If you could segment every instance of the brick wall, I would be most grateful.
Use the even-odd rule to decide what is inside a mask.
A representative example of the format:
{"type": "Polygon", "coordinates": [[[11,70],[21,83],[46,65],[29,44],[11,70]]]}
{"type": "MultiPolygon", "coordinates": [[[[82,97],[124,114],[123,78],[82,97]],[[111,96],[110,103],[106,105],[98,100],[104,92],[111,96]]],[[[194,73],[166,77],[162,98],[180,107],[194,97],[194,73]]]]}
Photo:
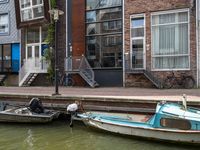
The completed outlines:
{"type": "MultiPolygon", "coordinates": [[[[151,71],[151,64],[152,66],[151,59],[151,13],[154,12],[164,11],[189,8],[190,16],[190,63],[191,69],[188,71],[177,71],[176,74],[178,76],[183,73],[190,75],[192,75],[195,80],[196,78],[196,72],[197,68],[196,61],[196,33],[195,29],[196,25],[195,20],[195,13],[196,15],[195,9],[193,5],[194,4],[193,0],[125,0],[125,22],[124,26],[125,30],[125,53],[129,53],[130,55],[130,17],[131,15],[144,13],[146,17],[145,16],[146,25],[145,23],[146,29],[146,69],[150,71],[155,76],[160,80],[164,80],[165,79],[167,75],[171,74],[171,71],[151,71]]],[[[126,81],[125,81],[127,86],[137,86],[135,83],[135,75],[131,74],[132,73],[127,73],[126,76],[126,81]]],[[[141,86],[146,86],[148,87],[152,85],[146,84],[141,84],[141,86]]],[[[141,79],[141,83],[146,83],[146,81],[142,80],[141,79]]],[[[130,60],[129,63],[131,63],[130,60]]]]}

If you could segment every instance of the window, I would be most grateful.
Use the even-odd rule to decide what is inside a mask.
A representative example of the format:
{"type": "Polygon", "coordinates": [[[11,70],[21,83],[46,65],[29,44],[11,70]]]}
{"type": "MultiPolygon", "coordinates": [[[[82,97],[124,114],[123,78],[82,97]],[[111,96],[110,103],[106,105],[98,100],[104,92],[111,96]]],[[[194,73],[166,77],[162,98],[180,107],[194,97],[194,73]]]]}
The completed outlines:
{"type": "Polygon", "coordinates": [[[174,119],[166,118],[162,118],[160,121],[160,125],[163,127],[175,129],[188,130],[192,129],[191,128],[191,124],[188,120],[180,119],[174,119]]]}
{"type": "Polygon", "coordinates": [[[131,17],[131,63],[132,69],[144,69],[145,65],[145,32],[145,22],[144,15],[136,15],[131,17]]]}
{"type": "Polygon", "coordinates": [[[45,37],[46,39],[47,33],[47,27],[45,26],[43,27],[37,27],[29,28],[27,29],[26,38],[26,58],[28,59],[37,58],[41,58],[39,57],[43,56],[44,52],[44,46],[46,49],[45,37]]]}
{"type": "Polygon", "coordinates": [[[44,16],[44,7],[43,0],[20,0],[20,7],[21,17],[21,21],[27,21],[35,19],[43,18],[44,16]]]}
{"type": "Polygon", "coordinates": [[[122,5],[122,0],[86,0],[86,40],[86,49],[87,47],[86,54],[87,58],[90,64],[93,68],[121,68],[122,66],[122,5]]]}
{"type": "Polygon", "coordinates": [[[0,4],[3,3],[7,3],[9,1],[7,0],[0,0],[0,4]]]}
{"type": "Polygon", "coordinates": [[[86,1],[87,5],[86,8],[87,10],[96,9],[110,7],[121,6],[122,5],[122,1],[120,0],[86,0],[87,2],[86,1]]]}
{"type": "Polygon", "coordinates": [[[189,67],[189,15],[188,11],[176,11],[178,12],[165,13],[152,15],[152,59],[153,69],[157,69],[161,70],[166,69],[188,69],[189,67]]]}
{"type": "Polygon", "coordinates": [[[11,70],[11,45],[9,44],[3,44],[5,45],[0,45],[0,72],[10,72],[11,70]]]}
{"type": "Polygon", "coordinates": [[[3,14],[0,14],[0,35],[3,34],[7,34],[5,35],[9,34],[9,14],[7,13],[3,14]]]}

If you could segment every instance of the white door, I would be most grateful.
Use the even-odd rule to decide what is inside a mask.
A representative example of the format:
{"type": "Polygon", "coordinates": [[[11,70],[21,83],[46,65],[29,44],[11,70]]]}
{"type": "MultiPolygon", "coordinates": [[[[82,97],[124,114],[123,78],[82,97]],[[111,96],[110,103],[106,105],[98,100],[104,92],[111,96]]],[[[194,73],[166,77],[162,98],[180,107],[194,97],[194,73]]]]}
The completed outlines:
{"type": "Polygon", "coordinates": [[[136,39],[138,40],[134,39],[136,40],[132,40],[132,68],[135,69],[144,69],[145,67],[144,68],[145,64],[144,66],[145,62],[145,56],[144,43],[144,39],[136,39]]]}
{"type": "Polygon", "coordinates": [[[27,56],[26,54],[26,59],[37,59],[41,58],[41,53],[40,46],[38,45],[30,45],[32,46],[27,46],[27,54],[26,52],[27,56]]]}

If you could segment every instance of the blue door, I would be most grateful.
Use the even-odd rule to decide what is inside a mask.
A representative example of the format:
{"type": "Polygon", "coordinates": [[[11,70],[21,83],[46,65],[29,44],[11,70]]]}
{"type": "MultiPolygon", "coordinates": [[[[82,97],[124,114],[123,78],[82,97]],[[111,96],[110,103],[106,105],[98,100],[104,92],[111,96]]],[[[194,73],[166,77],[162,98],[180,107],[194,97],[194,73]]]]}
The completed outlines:
{"type": "Polygon", "coordinates": [[[16,43],[17,44],[12,44],[12,72],[19,72],[19,68],[20,62],[19,64],[20,60],[20,44],[16,43]]]}

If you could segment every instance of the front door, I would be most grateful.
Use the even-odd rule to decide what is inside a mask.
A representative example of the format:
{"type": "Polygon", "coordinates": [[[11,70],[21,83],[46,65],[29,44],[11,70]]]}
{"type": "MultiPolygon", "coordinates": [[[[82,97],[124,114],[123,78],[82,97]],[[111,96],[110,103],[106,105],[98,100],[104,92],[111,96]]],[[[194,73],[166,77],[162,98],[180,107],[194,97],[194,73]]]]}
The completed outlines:
{"type": "Polygon", "coordinates": [[[144,60],[145,56],[144,47],[144,39],[136,39],[138,40],[133,40],[132,43],[132,68],[135,69],[144,69],[144,60]]]}
{"type": "Polygon", "coordinates": [[[136,70],[145,69],[145,36],[145,18],[144,14],[141,14],[137,15],[133,15],[131,18],[131,65],[133,70],[136,70]]]}
{"type": "Polygon", "coordinates": [[[26,59],[37,59],[41,58],[40,46],[38,45],[30,45],[32,46],[27,46],[27,54],[26,52],[27,56],[26,54],[26,59]]]}

